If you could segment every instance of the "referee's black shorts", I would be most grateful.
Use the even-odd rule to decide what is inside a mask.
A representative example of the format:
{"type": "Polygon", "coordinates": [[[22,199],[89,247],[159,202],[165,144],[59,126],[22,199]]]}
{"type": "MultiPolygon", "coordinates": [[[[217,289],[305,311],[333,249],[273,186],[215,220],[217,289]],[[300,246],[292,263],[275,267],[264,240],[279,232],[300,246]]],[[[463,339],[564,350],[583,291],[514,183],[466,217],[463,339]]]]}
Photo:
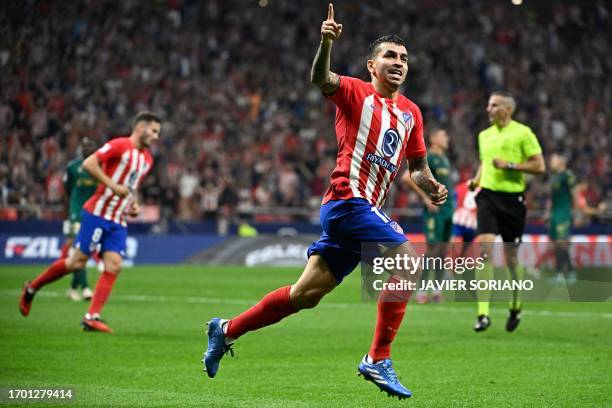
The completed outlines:
{"type": "Polygon", "coordinates": [[[500,234],[504,242],[520,243],[524,230],[527,211],[523,193],[512,193],[498,192],[482,188],[476,197],[477,209],[478,234],[500,234]]]}

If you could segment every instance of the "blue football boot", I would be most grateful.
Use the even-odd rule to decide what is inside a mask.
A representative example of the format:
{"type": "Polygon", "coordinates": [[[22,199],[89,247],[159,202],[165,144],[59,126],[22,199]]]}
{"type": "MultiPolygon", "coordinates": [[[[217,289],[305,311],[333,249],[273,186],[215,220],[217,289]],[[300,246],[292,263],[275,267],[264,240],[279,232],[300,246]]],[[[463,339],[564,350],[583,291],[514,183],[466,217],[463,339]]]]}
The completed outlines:
{"type": "Polygon", "coordinates": [[[363,376],[365,380],[371,381],[379,388],[381,392],[385,391],[389,396],[393,397],[397,396],[400,400],[405,398],[409,398],[412,396],[412,392],[403,386],[398,379],[396,374],[393,368],[391,359],[385,359],[375,364],[371,364],[367,362],[367,354],[358,365],[358,375],[363,376]]]}
{"type": "Polygon", "coordinates": [[[207,324],[208,345],[202,361],[204,364],[204,370],[210,378],[214,378],[218,370],[220,361],[224,354],[229,353],[233,358],[234,354],[231,344],[226,344],[226,338],[222,326],[227,321],[219,318],[212,318],[207,324]]]}

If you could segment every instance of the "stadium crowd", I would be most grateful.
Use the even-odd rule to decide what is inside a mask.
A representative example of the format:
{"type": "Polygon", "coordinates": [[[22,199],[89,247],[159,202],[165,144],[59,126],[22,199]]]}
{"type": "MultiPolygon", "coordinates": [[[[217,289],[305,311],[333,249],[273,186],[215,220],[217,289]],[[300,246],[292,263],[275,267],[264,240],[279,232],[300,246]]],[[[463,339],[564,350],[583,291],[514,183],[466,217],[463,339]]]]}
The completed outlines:
{"type": "MultiPolygon", "coordinates": [[[[327,186],[328,177],[335,164],[336,141],[333,133],[334,107],[309,82],[310,65],[320,38],[319,28],[326,11],[326,2],[217,0],[103,1],[58,2],[43,0],[0,4],[0,206],[56,205],[62,202],[62,174],[68,161],[78,154],[78,141],[86,135],[102,144],[107,138],[128,133],[132,115],[146,108],[164,117],[161,142],[152,150],[157,164],[142,189],[143,202],[161,207],[162,215],[190,219],[213,218],[222,207],[247,211],[256,206],[316,207],[327,186]]],[[[382,34],[396,32],[408,42],[410,69],[404,93],[421,106],[427,128],[445,127],[451,136],[451,160],[457,182],[475,172],[477,132],[488,126],[485,106],[490,91],[504,88],[516,96],[518,104],[517,120],[532,126],[547,156],[554,151],[565,152],[577,177],[588,182],[589,199],[596,202],[612,191],[611,149],[612,101],[612,60],[607,40],[612,37],[612,9],[604,1],[513,6],[509,1],[395,0],[336,3],[336,19],[344,25],[342,38],[333,46],[333,71],[368,79],[363,61],[369,43],[382,34]]],[[[531,182],[529,206],[542,209],[548,194],[545,177],[531,182]]],[[[406,193],[396,189],[387,206],[419,205],[417,200],[406,199],[406,193]]]]}

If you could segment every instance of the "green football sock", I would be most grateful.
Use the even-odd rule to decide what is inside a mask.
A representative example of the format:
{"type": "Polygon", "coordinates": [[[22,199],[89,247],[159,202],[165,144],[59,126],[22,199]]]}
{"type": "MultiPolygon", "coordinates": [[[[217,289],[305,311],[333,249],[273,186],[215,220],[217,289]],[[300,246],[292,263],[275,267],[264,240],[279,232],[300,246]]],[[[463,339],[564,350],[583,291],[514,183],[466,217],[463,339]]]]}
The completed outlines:
{"type": "Polygon", "coordinates": [[[78,284],[81,288],[85,288],[88,287],[87,272],[85,268],[74,272],[73,276],[73,280],[76,279],[78,283],[78,284]]]}
{"type": "Polygon", "coordinates": [[[70,283],[71,290],[72,289],[77,289],[79,284],[78,270],[72,273],[71,285],[70,283]]]}
{"type": "MultiPolygon", "coordinates": [[[[420,277],[420,282],[426,282],[430,277],[432,275],[431,271],[427,269],[423,269],[423,270],[420,277]]],[[[422,285],[422,283],[418,286],[421,287],[422,285]]]]}
{"type": "MultiPolygon", "coordinates": [[[[509,303],[510,309],[516,310],[520,310],[521,306],[521,294],[520,290],[516,289],[517,290],[513,290],[512,299],[509,303]]],[[[512,268],[508,268],[509,276],[510,274],[511,279],[516,280],[523,280],[525,271],[523,265],[518,265],[513,272],[512,268]]]]}
{"type": "Polygon", "coordinates": [[[488,301],[479,301],[478,303],[477,301],[478,307],[478,316],[483,315],[489,316],[489,310],[490,302],[488,301]]]}
{"type": "Polygon", "coordinates": [[[434,273],[435,279],[438,281],[440,281],[444,280],[445,274],[445,270],[443,269],[435,269],[434,273]]]}
{"type": "MultiPolygon", "coordinates": [[[[477,290],[478,315],[489,315],[489,309],[490,299],[491,295],[489,290],[477,290]]],[[[485,261],[483,269],[475,269],[475,276],[476,280],[489,280],[493,279],[493,264],[489,261],[485,261]]]]}

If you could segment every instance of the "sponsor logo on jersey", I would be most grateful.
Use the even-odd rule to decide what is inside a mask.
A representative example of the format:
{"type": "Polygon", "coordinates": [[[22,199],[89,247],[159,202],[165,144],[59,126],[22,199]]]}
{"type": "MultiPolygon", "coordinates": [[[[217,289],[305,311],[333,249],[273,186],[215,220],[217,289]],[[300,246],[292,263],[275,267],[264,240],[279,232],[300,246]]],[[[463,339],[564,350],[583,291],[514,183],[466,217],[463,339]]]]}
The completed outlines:
{"type": "Polygon", "coordinates": [[[398,131],[393,128],[389,128],[384,134],[382,148],[383,154],[387,157],[392,157],[395,153],[399,144],[400,138],[398,131]]]}
{"type": "Polygon", "coordinates": [[[368,152],[366,156],[366,160],[367,160],[382,167],[391,172],[395,173],[398,171],[398,167],[387,160],[386,159],[368,152]]]}
{"type": "Polygon", "coordinates": [[[126,185],[127,185],[129,189],[133,189],[136,183],[136,182],[138,176],[138,172],[136,171],[134,171],[129,174],[128,179],[126,185]]]}

